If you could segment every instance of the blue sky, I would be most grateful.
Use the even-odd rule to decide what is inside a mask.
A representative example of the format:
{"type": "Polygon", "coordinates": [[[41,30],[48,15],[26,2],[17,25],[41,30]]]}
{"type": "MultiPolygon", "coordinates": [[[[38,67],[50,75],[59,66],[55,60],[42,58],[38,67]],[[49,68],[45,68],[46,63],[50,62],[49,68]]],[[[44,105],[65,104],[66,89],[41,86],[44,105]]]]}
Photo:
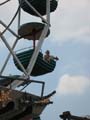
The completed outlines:
{"type": "MultiPolygon", "coordinates": [[[[90,63],[90,13],[90,0],[59,0],[59,4],[57,10],[53,13],[51,15],[51,29],[50,27],[51,32],[50,36],[47,38],[45,40],[42,47],[42,51],[45,52],[46,49],[49,49],[53,55],[58,56],[60,60],[58,62],[57,60],[57,65],[54,72],[39,77],[31,78],[37,80],[42,80],[46,82],[45,93],[45,95],[55,90],[57,91],[56,95],[52,97],[53,103],[54,101],[53,105],[49,105],[45,110],[41,116],[42,120],[59,120],[59,115],[64,111],[71,111],[72,114],[80,115],[82,116],[86,115],[90,115],[90,63]]],[[[12,0],[12,1],[7,4],[7,5],[0,7],[0,19],[4,21],[7,25],[15,12],[15,11],[17,7],[17,0],[12,0]]],[[[11,58],[4,73],[5,74],[22,74],[15,67],[11,58]]],[[[34,21],[41,21],[40,19],[27,14],[23,12],[22,13],[22,23],[34,21]]],[[[0,65],[3,64],[2,58],[4,60],[8,52],[4,45],[0,39],[0,54],[1,58],[0,61],[0,65]]],[[[18,42],[17,48],[29,46],[33,43],[26,41],[23,40],[18,42]]],[[[6,35],[7,40],[11,45],[15,39],[8,31],[5,35],[6,35]]],[[[16,19],[13,25],[12,24],[12,29],[16,32],[16,28],[15,24],[17,23],[16,19]]],[[[26,90],[30,91],[30,85],[26,90]]],[[[0,26],[0,30],[2,30],[2,26],[0,26]]],[[[4,1],[5,0],[0,0],[0,1],[4,1]]]]}

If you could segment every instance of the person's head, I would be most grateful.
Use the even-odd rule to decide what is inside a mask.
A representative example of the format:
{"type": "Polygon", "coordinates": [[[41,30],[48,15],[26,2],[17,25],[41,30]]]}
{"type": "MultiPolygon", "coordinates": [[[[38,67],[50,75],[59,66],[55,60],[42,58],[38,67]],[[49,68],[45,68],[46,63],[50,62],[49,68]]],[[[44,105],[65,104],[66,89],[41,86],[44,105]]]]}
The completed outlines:
{"type": "Polygon", "coordinates": [[[48,50],[44,53],[49,54],[50,54],[50,51],[48,50]]]}

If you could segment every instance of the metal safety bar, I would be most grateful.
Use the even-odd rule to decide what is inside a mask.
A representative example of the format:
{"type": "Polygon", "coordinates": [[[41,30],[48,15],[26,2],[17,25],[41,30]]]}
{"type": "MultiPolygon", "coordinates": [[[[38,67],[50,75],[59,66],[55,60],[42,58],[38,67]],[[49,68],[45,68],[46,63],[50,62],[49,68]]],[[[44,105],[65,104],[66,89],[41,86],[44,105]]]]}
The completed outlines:
{"type": "MultiPolygon", "coordinates": [[[[19,37],[14,31],[7,27],[7,26],[4,22],[0,20],[0,23],[6,28],[8,28],[6,29],[14,35],[14,36],[18,38],[19,37]]],[[[2,36],[2,33],[1,34],[2,36]]]]}
{"type": "MultiPolygon", "coordinates": [[[[17,81],[17,80],[25,82],[25,84],[29,84],[28,85],[31,83],[37,83],[42,85],[41,93],[41,97],[43,97],[45,85],[45,82],[41,81],[33,80],[23,78],[10,76],[4,76],[0,75],[0,78],[9,79],[13,82],[13,81],[17,81]]],[[[8,84],[8,88],[14,89],[12,87],[12,82],[9,86],[8,84]]],[[[24,87],[22,90],[21,88],[21,91],[27,87],[28,86],[24,87]]]]}

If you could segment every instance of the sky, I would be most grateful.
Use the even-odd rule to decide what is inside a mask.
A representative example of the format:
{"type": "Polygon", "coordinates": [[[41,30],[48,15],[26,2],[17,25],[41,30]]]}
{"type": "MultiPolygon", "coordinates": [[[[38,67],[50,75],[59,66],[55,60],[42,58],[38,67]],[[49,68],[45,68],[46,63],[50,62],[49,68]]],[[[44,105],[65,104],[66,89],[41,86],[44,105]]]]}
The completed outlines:
{"type": "MultiPolygon", "coordinates": [[[[63,113],[61,112],[67,111],[71,111],[72,114],[80,116],[90,115],[90,51],[90,11],[90,0],[59,0],[58,2],[58,6],[55,12],[51,13],[50,21],[51,25],[50,30],[50,34],[48,38],[46,38],[42,46],[42,51],[45,52],[45,50],[49,49],[53,55],[60,57],[58,62],[57,60],[57,64],[55,69],[53,72],[46,75],[41,76],[37,77],[32,77],[32,79],[45,81],[45,93],[43,94],[47,95],[54,90],[56,90],[56,94],[50,99],[53,101],[53,104],[46,107],[41,116],[41,120],[60,120],[59,115],[63,113]]],[[[0,6],[0,20],[4,21],[7,25],[15,12],[17,8],[18,3],[17,0],[10,0],[12,1],[3,6],[0,6]]],[[[21,72],[17,70],[13,63],[13,61],[12,56],[5,70],[4,74],[21,74],[21,72]]],[[[8,52],[8,51],[0,38],[0,70],[8,52]]],[[[41,22],[41,19],[30,15],[22,11],[22,15],[21,24],[34,21],[37,21],[41,22]]],[[[30,46],[33,42],[21,40],[23,41],[19,41],[17,45],[17,49],[30,46]]],[[[5,35],[7,40],[10,45],[12,45],[15,39],[9,32],[6,32],[5,35]]],[[[17,20],[15,20],[11,27],[16,33],[17,30],[17,20]]],[[[0,32],[1,30],[2,32],[3,28],[0,24],[0,32]]],[[[30,86],[25,90],[30,91],[30,86]]],[[[5,0],[0,0],[0,3],[4,1],[5,0]]],[[[37,92],[37,87],[36,90],[37,92]]]]}

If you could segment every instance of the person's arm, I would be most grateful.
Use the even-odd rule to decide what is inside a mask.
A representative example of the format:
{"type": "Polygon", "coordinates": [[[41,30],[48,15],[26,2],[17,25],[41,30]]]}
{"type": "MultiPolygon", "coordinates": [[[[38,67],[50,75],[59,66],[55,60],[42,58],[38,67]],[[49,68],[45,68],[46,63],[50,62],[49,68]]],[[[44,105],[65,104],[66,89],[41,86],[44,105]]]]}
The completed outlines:
{"type": "Polygon", "coordinates": [[[59,59],[57,56],[53,58],[56,60],[60,60],[59,59]]]}

